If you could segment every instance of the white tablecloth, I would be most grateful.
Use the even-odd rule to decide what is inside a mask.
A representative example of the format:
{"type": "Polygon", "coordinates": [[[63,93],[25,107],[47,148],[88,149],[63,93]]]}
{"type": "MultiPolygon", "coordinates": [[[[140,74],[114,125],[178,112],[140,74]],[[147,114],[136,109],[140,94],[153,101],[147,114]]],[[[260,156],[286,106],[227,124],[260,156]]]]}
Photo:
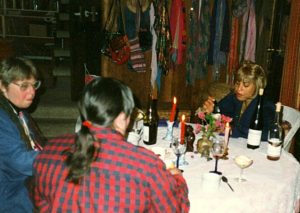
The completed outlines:
{"type": "MultiPolygon", "coordinates": [[[[241,138],[230,138],[229,145],[229,151],[228,160],[219,160],[218,168],[229,181],[234,190],[233,193],[225,183],[221,183],[219,191],[213,192],[204,192],[201,188],[201,175],[214,169],[214,160],[208,161],[204,158],[201,158],[199,154],[191,153],[186,153],[186,159],[189,164],[180,167],[184,170],[183,175],[186,180],[189,190],[189,197],[191,205],[190,213],[203,213],[224,212],[233,213],[237,212],[246,213],[286,213],[290,213],[295,212],[296,204],[300,197],[300,165],[292,155],[284,151],[281,156],[280,160],[276,161],[271,161],[266,158],[267,143],[263,142],[259,149],[253,150],[246,148],[246,140],[241,138]],[[233,158],[240,154],[249,156],[254,162],[249,168],[244,169],[244,176],[248,181],[239,183],[233,179],[239,176],[239,168],[234,163],[233,158]]],[[[166,135],[167,127],[159,127],[157,144],[149,146],[139,144],[150,149],[155,146],[164,147],[169,147],[169,142],[161,139],[166,135]]],[[[174,127],[174,136],[178,135],[179,129],[174,127]]],[[[194,143],[196,145],[197,138],[194,143]]]]}

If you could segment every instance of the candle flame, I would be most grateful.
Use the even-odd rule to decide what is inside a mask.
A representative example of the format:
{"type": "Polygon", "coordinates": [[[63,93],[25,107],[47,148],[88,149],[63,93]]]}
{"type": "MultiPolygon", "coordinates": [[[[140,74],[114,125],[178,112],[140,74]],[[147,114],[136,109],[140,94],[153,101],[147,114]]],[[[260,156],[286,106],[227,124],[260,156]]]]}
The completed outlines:
{"type": "Polygon", "coordinates": [[[185,121],[185,115],[183,114],[181,118],[182,121],[185,121]]]}
{"type": "Polygon", "coordinates": [[[176,104],[177,102],[177,100],[175,96],[173,98],[173,103],[176,104]]]}

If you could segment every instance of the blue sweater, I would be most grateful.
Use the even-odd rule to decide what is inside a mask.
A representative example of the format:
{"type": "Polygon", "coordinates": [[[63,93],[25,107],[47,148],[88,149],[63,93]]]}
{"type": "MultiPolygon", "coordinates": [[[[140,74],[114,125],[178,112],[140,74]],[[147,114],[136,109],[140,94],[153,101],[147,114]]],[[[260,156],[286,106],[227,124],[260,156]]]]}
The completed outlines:
{"type": "MultiPolygon", "coordinates": [[[[252,116],[254,113],[258,98],[257,97],[252,100],[242,115],[240,115],[241,110],[243,102],[239,101],[236,97],[234,93],[231,93],[226,96],[219,102],[219,106],[222,114],[230,117],[233,119],[232,124],[232,137],[240,137],[247,138],[250,124],[252,116]]],[[[274,119],[275,115],[275,105],[268,100],[264,99],[263,106],[263,123],[262,140],[267,142],[268,136],[268,131],[274,119]]]]}
{"type": "Polygon", "coordinates": [[[2,104],[0,110],[0,212],[20,212],[25,213],[33,211],[33,206],[30,200],[27,189],[25,183],[26,179],[32,175],[32,169],[33,161],[38,153],[37,151],[29,150],[21,135],[20,128],[15,122],[19,120],[17,116],[7,111],[8,108],[4,109],[2,104]]]}

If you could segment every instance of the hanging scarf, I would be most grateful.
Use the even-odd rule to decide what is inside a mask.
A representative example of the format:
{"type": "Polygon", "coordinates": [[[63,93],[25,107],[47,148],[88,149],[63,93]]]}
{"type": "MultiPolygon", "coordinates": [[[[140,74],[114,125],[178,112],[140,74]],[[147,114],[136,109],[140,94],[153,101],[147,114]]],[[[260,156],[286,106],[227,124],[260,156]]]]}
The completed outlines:
{"type": "MultiPolygon", "coordinates": [[[[225,0],[215,0],[214,5],[213,12],[213,16],[211,26],[211,38],[209,54],[209,63],[214,65],[213,66],[213,73],[214,79],[218,80],[220,72],[220,65],[222,65],[226,63],[226,55],[224,51],[222,51],[221,46],[221,42],[224,35],[223,34],[223,29],[225,17],[225,15],[230,15],[226,13],[227,8],[227,1],[225,0]]],[[[228,23],[225,24],[228,25],[228,23]]],[[[226,49],[228,48],[223,48],[226,49]]]]}
{"type": "Polygon", "coordinates": [[[171,9],[171,13],[172,15],[170,19],[170,27],[172,38],[172,46],[171,53],[173,62],[177,64],[182,64],[183,62],[183,55],[185,47],[186,38],[185,25],[185,9],[184,4],[182,0],[173,0],[172,2],[171,9]]]}
{"type": "MultiPolygon", "coordinates": [[[[150,10],[150,27],[152,35],[153,40],[152,41],[152,50],[151,67],[151,84],[152,88],[155,88],[156,85],[155,84],[157,76],[158,67],[157,60],[156,46],[157,40],[157,36],[156,34],[153,26],[155,21],[155,14],[154,7],[153,3],[151,3],[150,10]]],[[[159,86],[157,85],[158,88],[160,88],[160,83],[159,86]]]]}
{"type": "Polygon", "coordinates": [[[168,5],[168,1],[166,0],[154,0],[153,2],[155,11],[156,19],[155,17],[154,28],[157,36],[156,53],[157,53],[158,71],[157,80],[159,84],[161,75],[162,74],[166,75],[168,73],[169,69],[169,51],[171,47],[171,43],[170,28],[169,24],[168,5]]]}
{"type": "Polygon", "coordinates": [[[209,0],[192,0],[192,6],[193,10],[190,10],[190,14],[189,35],[187,52],[186,73],[186,80],[188,85],[193,85],[196,79],[204,79],[207,75],[207,66],[208,54],[210,31],[210,15],[209,0]]]}
{"type": "Polygon", "coordinates": [[[249,13],[250,4],[250,0],[247,0],[247,9],[242,18],[242,23],[240,39],[239,57],[239,62],[242,62],[244,60],[245,50],[247,36],[246,36],[248,32],[247,33],[248,29],[249,13]]]}
{"type": "Polygon", "coordinates": [[[239,65],[238,60],[238,41],[239,27],[238,18],[236,17],[232,17],[231,34],[230,45],[228,57],[228,62],[227,71],[226,82],[230,84],[231,85],[233,85],[234,79],[234,74],[237,70],[239,65]]]}
{"type": "Polygon", "coordinates": [[[247,12],[247,1],[243,0],[233,0],[232,3],[232,11],[231,30],[230,45],[228,57],[227,71],[226,82],[231,85],[235,84],[234,83],[234,75],[237,70],[239,66],[238,46],[239,42],[239,32],[240,28],[239,23],[239,17],[240,17],[247,12]]]}
{"type": "Polygon", "coordinates": [[[245,60],[249,60],[255,62],[256,41],[256,24],[255,9],[255,5],[254,0],[248,0],[249,6],[249,15],[248,26],[246,41],[245,51],[244,58],[245,60]]]}

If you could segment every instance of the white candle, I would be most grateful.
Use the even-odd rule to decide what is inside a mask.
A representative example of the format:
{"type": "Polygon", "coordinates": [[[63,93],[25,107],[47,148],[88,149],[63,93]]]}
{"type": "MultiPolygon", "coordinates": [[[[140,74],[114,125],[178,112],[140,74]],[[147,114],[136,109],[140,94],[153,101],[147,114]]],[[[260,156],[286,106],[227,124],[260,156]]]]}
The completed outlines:
{"type": "Polygon", "coordinates": [[[226,148],[228,145],[229,137],[230,127],[229,123],[227,121],[225,128],[225,133],[224,137],[226,148]]]}

